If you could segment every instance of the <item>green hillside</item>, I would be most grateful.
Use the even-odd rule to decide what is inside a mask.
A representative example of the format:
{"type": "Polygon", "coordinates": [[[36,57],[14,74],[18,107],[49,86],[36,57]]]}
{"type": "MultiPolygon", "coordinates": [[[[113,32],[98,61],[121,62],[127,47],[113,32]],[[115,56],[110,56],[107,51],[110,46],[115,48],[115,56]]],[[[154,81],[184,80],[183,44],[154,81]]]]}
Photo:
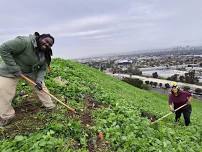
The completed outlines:
{"type": "Polygon", "coordinates": [[[163,152],[198,152],[202,151],[202,102],[194,100],[192,104],[193,113],[191,119],[192,123],[189,127],[185,127],[182,118],[180,124],[176,126],[173,124],[174,116],[173,114],[154,126],[150,124],[150,117],[157,119],[169,113],[167,102],[167,96],[139,89],[125,83],[96,70],[75,62],[59,59],[55,59],[52,64],[52,71],[46,76],[46,84],[52,94],[72,107],[77,109],[78,114],[73,114],[64,107],[57,103],[57,108],[54,112],[49,112],[42,108],[36,98],[30,90],[30,88],[23,80],[18,87],[17,93],[24,91],[27,95],[22,96],[16,95],[14,102],[17,116],[13,122],[5,128],[0,129],[0,151],[3,152],[36,152],[51,152],[58,151],[62,152],[77,151],[83,152],[88,151],[106,151],[131,152],[129,151],[152,152],[156,151],[163,152]],[[104,139],[101,138],[103,133],[104,139]]]}

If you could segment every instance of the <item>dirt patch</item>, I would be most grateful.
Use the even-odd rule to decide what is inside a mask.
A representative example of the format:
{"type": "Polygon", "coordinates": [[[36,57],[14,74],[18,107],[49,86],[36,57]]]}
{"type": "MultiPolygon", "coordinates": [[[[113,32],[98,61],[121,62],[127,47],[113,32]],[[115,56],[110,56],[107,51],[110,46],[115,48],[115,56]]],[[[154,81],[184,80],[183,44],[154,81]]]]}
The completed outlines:
{"type": "Polygon", "coordinates": [[[25,101],[19,106],[15,108],[16,116],[18,118],[26,113],[27,115],[27,113],[32,114],[36,113],[41,109],[39,108],[43,105],[40,103],[36,103],[35,101],[31,100],[32,101],[28,100],[30,101],[25,101]]]}
{"type": "Polygon", "coordinates": [[[104,140],[100,141],[101,140],[97,140],[96,143],[96,152],[108,152],[110,148],[110,146],[109,142],[108,142],[104,140]]]}
{"type": "Polygon", "coordinates": [[[110,148],[110,146],[109,142],[108,142],[104,140],[99,140],[101,139],[94,140],[96,139],[91,136],[90,137],[89,135],[87,144],[88,146],[88,151],[91,152],[108,152],[110,148]]]}
{"type": "Polygon", "coordinates": [[[107,105],[104,105],[100,103],[95,101],[91,96],[87,95],[84,98],[84,107],[81,109],[76,110],[77,113],[74,113],[70,111],[65,112],[65,115],[70,118],[77,119],[77,118],[81,120],[81,122],[83,125],[89,127],[87,126],[92,126],[94,121],[93,120],[92,111],[97,109],[98,108],[102,108],[107,105]]]}
{"type": "Polygon", "coordinates": [[[157,117],[153,114],[149,112],[143,111],[141,113],[141,117],[146,117],[147,118],[152,122],[156,121],[157,119],[157,117]]]}
{"type": "MultiPolygon", "coordinates": [[[[93,132],[90,128],[94,125],[94,122],[92,114],[93,111],[99,108],[103,108],[108,107],[108,106],[98,102],[91,97],[90,95],[86,95],[84,98],[84,106],[82,109],[78,110],[77,109],[77,114],[67,111],[65,114],[66,116],[73,119],[80,120],[83,127],[84,128],[87,135],[87,147],[89,152],[105,152],[109,151],[110,147],[109,148],[109,143],[104,140],[105,139],[101,140],[99,139],[98,134],[94,133],[93,132]]],[[[79,149],[81,145],[79,140],[77,140],[73,145],[74,149],[79,149]]]]}
{"type": "Polygon", "coordinates": [[[68,118],[72,119],[76,119],[77,120],[81,118],[79,118],[81,114],[80,112],[75,113],[70,111],[66,111],[65,114],[68,118]]]}
{"type": "Polygon", "coordinates": [[[20,105],[15,108],[16,116],[12,119],[10,123],[1,130],[0,135],[0,139],[11,138],[15,137],[17,135],[27,135],[38,130],[39,130],[44,127],[44,123],[46,123],[44,118],[40,117],[37,116],[37,113],[44,110],[41,107],[41,103],[36,102],[33,98],[28,98],[30,99],[26,99],[26,101],[23,101],[20,105]]]}
{"type": "Polygon", "coordinates": [[[94,99],[94,98],[89,95],[86,95],[84,98],[85,103],[85,107],[89,109],[104,108],[105,108],[109,106],[98,102],[95,100],[94,99]]]}
{"type": "Polygon", "coordinates": [[[72,142],[70,147],[74,149],[74,150],[78,150],[82,148],[82,146],[78,140],[73,140],[73,144],[72,142]]]}
{"type": "Polygon", "coordinates": [[[91,126],[93,123],[93,119],[91,113],[88,111],[84,112],[85,113],[81,116],[81,120],[82,124],[86,126],[89,125],[91,126]]]}
{"type": "MultiPolygon", "coordinates": [[[[84,112],[81,116],[81,120],[82,124],[88,127],[94,125],[94,123],[92,115],[92,111],[97,109],[98,108],[105,108],[109,106],[98,102],[94,100],[91,96],[87,95],[84,99],[85,103],[84,104],[84,112]]],[[[93,133],[88,130],[87,128],[88,140],[87,145],[88,143],[88,148],[89,152],[105,152],[109,151],[110,147],[109,148],[109,143],[103,139],[100,139],[99,132],[96,136],[91,134],[93,133]]]]}
{"type": "Polygon", "coordinates": [[[87,143],[88,144],[88,148],[89,152],[95,152],[95,146],[93,140],[94,139],[90,136],[87,143]]]}

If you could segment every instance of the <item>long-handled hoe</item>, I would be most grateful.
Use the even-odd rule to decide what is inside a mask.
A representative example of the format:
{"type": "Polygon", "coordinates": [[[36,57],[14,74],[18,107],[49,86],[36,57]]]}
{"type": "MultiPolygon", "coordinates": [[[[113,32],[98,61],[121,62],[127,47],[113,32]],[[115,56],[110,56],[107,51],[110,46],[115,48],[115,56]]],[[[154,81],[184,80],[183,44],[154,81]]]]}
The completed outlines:
{"type": "MultiPolygon", "coordinates": [[[[42,91],[58,102],[64,106],[69,110],[74,113],[76,113],[76,110],[70,107],[66,104],[58,99],[54,96],[48,92],[42,89],[41,91],[42,91]]],[[[36,84],[36,83],[24,75],[22,74],[21,73],[21,77],[30,83],[35,86],[36,84]]]]}
{"type": "MultiPolygon", "coordinates": [[[[154,124],[160,121],[170,115],[174,113],[172,112],[169,113],[164,116],[153,122],[150,123],[153,124],[154,124]]],[[[182,108],[186,106],[188,104],[185,104],[176,109],[173,111],[175,112],[182,108]]]]}

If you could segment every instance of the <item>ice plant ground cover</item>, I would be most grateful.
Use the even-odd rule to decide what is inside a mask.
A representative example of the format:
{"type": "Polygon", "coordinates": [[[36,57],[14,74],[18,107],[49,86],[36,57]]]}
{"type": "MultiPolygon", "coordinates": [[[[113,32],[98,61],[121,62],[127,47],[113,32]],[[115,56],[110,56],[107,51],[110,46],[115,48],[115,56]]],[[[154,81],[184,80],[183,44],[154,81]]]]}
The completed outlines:
{"type": "Polygon", "coordinates": [[[189,127],[185,127],[182,118],[178,125],[173,125],[174,115],[169,116],[157,124],[151,125],[149,120],[154,120],[163,116],[169,112],[167,102],[167,96],[148,91],[142,90],[134,87],[112,77],[106,75],[99,71],[69,60],[54,59],[52,65],[52,71],[46,75],[46,84],[52,94],[69,105],[77,110],[78,114],[74,114],[70,112],[64,107],[57,103],[57,109],[51,112],[45,110],[32,92],[30,88],[23,79],[18,86],[16,96],[13,103],[16,111],[16,116],[9,126],[0,129],[0,152],[28,152],[43,152],[58,151],[62,152],[77,151],[83,152],[88,151],[117,151],[124,152],[134,151],[149,152],[153,151],[174,152],[198,152],[202,151],[202,101],[193,100],[192,106],[193,112],[191,118],[192,123],[189,127]]]}

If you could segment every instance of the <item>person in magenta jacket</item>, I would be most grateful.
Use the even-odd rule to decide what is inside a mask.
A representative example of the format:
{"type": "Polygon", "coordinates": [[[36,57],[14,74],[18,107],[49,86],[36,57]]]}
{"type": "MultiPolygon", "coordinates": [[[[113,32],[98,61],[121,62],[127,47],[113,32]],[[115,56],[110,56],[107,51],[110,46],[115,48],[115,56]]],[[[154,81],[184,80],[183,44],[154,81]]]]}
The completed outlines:
{"type": "Polygon", "coordinates": [[[171,86],[172,87],[171,89],[171,93],[169,95],[169,105],[170,111],[174,112],[175,114],[175,122],[177,123],[179,120],[181,116],[182,113],[183,115],[185,124],[187,127],[190,123],[190,118],[192,110],[191,103],[191,97],[192,97],[191,93],[188,93],[190,92],[180,90],[180,89],[177,84],[177,83],[174,82],[171,86]],[[180,107],[185,104],[187,104],[187,105],[176,111],[174,110],[180,107]]]}

